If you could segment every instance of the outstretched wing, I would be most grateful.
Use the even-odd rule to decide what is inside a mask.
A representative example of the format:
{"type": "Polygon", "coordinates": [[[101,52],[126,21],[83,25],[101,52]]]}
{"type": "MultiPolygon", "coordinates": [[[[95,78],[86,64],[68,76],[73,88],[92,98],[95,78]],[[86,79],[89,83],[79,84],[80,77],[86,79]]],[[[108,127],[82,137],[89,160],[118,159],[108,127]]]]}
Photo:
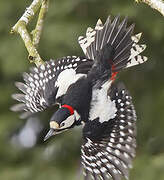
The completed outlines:
{"type": "Polygon", "coordinates": [[[108,94],[108,98],[110,98],[110,103],[104,107],[110,115],[110,119],[100,120],[100,116],[106,118],[100,111],[99,118],[97,113],[97,118],[88,120],[85,125],[83,129],[83,133],[84,141],[81,150],[82,163],[84,168],[85,179],[90,179],[90,176],[95,180],[101,179],[106,180],[111,178],[114,180],[121,180],[122,176],[128,179],[128,172],[132,165],[132,160],[135,156],[136,140],[136,115],[134,107],[132,101],[132,99],[128,92],[125,88],[123,84],[116,85],[112,85],[108,94]],[[113,110],[112,107],[114,104],[115,108],[113,110]],[[113,111],[113,116],[111,112],[111,111],[113,111]]]}
{"type": "Polygon", "coordinates": [[[39,67],[35,67],[30,69],[30,73],[25,73],[23,74],[23,78],[25,82],[16,82],[15,84],[18,89],[24,93],[17,94],[13,94],[12,97],[16,100],[20,102],[20,103],[15,105],[11,107],[11,110],[16,111],[26,111],[19,117],[25,118],[31,114],[37,112],[45,110],[48,107],[56,103],[56,98],[60,99],[66,92],[68,87],[77,80],[81,77],[85,75],[89,70],[92,67],[93,61],[85,58],[73,56],[69,56],[56,60],[52,60],[48,61],[43,65],[39,67]]]}
{"type": "Polygon", "coordinates": [[[120,70],[121,69],[143,63],[147,60],[147,57],[139,55],[141,53],[145,50],[146,46],[147,45],[143,44],[139,45],[138,43],[141,37],[141,33],[135,35],[131,35],[133,34],[134,24],[128,27],[127,24],[127,18],[123,19],[122,23],[121,21],[120,23],[120,18],[119,16],[115,17],[113,21],[112,22],[110,17],[109,16],[104,25],[103,24],[99,18],[98,22],[93,30],[90,26],[87,30],[86,33],[86,37],[82,36],[80,36],[78,40],[81,47],[83,51],[87,58],[95,60],[96,56],[97,56],[97,52],[101,52],[105,46],[112,46],[114,50],[114,55],[111,64],[113,67],[112,71],[115,72],[120,70]]]}

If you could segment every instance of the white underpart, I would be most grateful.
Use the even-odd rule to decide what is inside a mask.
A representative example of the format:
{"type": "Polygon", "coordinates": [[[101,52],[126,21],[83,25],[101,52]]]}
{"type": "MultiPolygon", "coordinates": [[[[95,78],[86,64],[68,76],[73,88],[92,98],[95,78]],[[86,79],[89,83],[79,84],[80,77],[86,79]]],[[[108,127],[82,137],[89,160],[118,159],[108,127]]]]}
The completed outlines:
{"type": "Polygon", "coordinates": [[[57,98],[65,94],[69,86],[74,83],[80,78],[87,75],[83,74],[76,74],[76,71],[72,69],[67,69],[63,71],[59,74],[57,81],[56,80],[55,86],[59,87],[56,97],[57,98]]]}
{"type": "Polygon", "coordinates": [[[104,123],[102,122],[109,121],[111,119],[113,119],[116,115],[117,110],[116,106],[115,101],[111,101],[110,97],[107,94],[107,92],[109,88],[111,85],[111,81],[105,82],[101,89],[98,90],[98,89],[93,90],[91,105],[91,109],[89,115],[89,120],[93,120],[97,118],[99,118],[99,122],[104,123]]]}

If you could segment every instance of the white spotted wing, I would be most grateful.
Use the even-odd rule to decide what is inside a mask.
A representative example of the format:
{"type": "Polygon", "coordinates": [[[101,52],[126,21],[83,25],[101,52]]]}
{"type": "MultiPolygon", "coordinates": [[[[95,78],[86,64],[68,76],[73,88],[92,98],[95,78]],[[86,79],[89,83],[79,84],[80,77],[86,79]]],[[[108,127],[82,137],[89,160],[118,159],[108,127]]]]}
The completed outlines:
{"type": "Polygon", "coordinates": [[[56,60],[51,60],[46,62],[45,64],[38,67],[31,68],[29,73],[25,73],[23,74],[23,78],[25,82],[16,82],[16,87],[24,93],[14,94],[11,96],[16,100],[20,102],[20,103],[15,105],[11,107],[11,110],[16,111],[27,111],[20,116],[20,117],[25,118],[32,113],[33,113],[45,110],[48,107],[56,103],[56,96],[57,94],[59,99],[62,96],[66,93],[67,89],[71,84],[75,82],[82,76],[86,74],[91,67],[93,63],[93,61],[85,58],[73,56],[69,56],[56,60]]]}
{"type": "MultiPolygon", "coordinates": [[[[135,156],[136,140],[136,115],[132,101],[131,97],[128,92],[122,84],[112,85],[111,90],[108,94],[113,102],[114,101],[117,109],[116,116],[113,118],[108,119],[108,121],[99,121],[99,117],[93,120],[88,120],[85,125],[83,129],[83,138],[84,140],[81,149],[82,165],[83,163],[85,179],[104,180],[112,179],[115,180],[121,180],[124,176],[127,180],[129,175],[129,170],[132,166],[132,161],[135,156]]],[[[109,106],[104,106],[105,109],[108,109],[109,114],[111,110],[109,106]]]]}

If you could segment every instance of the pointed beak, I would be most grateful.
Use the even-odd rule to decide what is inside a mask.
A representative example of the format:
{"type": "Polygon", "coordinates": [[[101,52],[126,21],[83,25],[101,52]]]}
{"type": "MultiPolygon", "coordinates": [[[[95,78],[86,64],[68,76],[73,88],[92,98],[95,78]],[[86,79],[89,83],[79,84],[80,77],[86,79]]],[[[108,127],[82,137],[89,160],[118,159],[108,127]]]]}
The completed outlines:
{"type": "Polygon", "coordinates": [[[51,136],[55,135],[55,130],[54,129],[50,129],[46,136],[45,135],[44,141],[45,141],[51,137],[51,136]]]}

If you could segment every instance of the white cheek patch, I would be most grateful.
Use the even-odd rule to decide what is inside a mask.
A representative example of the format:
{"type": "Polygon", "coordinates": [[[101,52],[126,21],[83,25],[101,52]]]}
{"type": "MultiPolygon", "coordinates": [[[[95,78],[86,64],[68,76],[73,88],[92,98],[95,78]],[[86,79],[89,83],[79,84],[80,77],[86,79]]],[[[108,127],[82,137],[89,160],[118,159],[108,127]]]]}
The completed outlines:
{"type": "Polygon", "coordinates": [[[71,126],[72,126],[72,125],[75,121],[75,119],[74,115],[69,116],[65,121],[61,122],[64,123],[64,127],[63,125],[60,129],[70,128],[69,127],[71,126]]]}
{"type": "Polygon", "coordinates": [[[55,86],[59,87],[56,97],[56,98],[60,97],[65,94],[69,86],[74,83],[80,78],[87,75],[83,74],[76,74],[76,71],[73,69],[67,69],[63,71],[59,74],[59,75],[55,84],[55,86]]]}

